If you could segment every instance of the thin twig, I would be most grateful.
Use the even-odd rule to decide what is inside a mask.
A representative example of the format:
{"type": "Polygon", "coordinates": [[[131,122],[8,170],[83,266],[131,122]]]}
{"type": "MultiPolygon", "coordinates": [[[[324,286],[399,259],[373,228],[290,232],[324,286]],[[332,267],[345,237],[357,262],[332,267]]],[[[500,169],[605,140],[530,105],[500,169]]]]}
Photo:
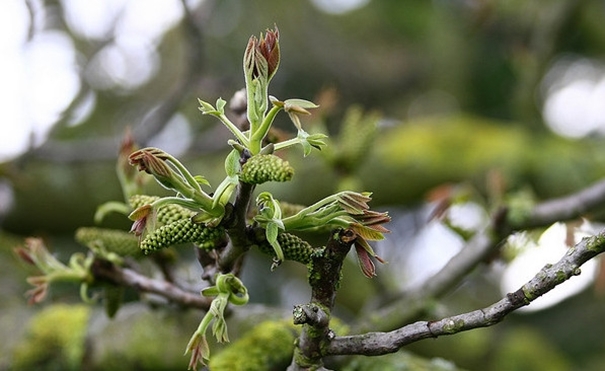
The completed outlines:
{"type": "Polygon", "coordinates": [[[499,301],[485,308],[445,318],[435,321],[420,321],[389,332],[374,332],[358,335],[339,337],[334,338],[326,348],[325,355],[347,355],[356,354],[372,356],[395,352],[404,346],[423,339],[455,334],[460,332],[482,327],[489,327],[503,320],[506,315],[521,307],[526,306],[536,299],[572,277],[580,274],[580,266],[597,255],[605,251],[605,229],[598,234],[583,240],[570,249],[557,263],[544,266],[532,279],[515,292],[508,295],[499,301]]]}
{"type": "Polygon", "coordinates": [[[568,220],[580,217],[604,205],[605,203],[605,179],[592,185],[573,194],[563,197],[550,200],[536,205],[525,219],[520,225],[511,226],[516,229],[525,229],[543,226],[551,224],[557,221],[568,220]]]}
{"type": "Polygon", "coordinates": [[[468,241],[461,251],[457,254],[439,271],[427,280],[425,284],[418,287],[401,292],[392,303],[384,306],[373,315],[364,316],[362,321],[356,326],[355,331],[360,332],[378,329],[385,330],[396,328],[418,317],[435,299],[448,292],[454,287],[471,271],[479,264],[497,252],[503,238],[507,236],[510,231],[546,226],[558,221],[571,220],[601,207],[605,204],[605,180],[596,183],[571,195],[546,201],[536,205],[529,213],[523,222],[512,225],[506,217],[506,209],[501,209],[495,213],[489,226],[479,232],[468,241]]]}
{"type": "Polygon", "coordinates": [[[108,281],[120,285],[133,288],[140,292],[156,294],[182,306],[208,310],[212,300],[197,293],[186,291],[171,283],[163,279],[160,280],[147,277],[129,268],[123,268],[102,260],[96,260],[92,268],[93,275],[98,279],[108,281]]]}

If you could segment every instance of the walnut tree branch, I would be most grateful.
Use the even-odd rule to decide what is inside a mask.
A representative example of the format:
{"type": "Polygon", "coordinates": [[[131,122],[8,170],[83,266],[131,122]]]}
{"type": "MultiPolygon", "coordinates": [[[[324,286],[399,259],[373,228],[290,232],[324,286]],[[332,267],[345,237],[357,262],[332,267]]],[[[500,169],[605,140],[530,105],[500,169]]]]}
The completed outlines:
{"type": "Polygon", "coordinates": [[[497,252],[501,242],[512,230],[518,230],[546,226],[558,221],[574,219],[601,207],[605,204],[605,179],[591,185],[571,195],[542,202],[534,206],[521,223],[512,224],[507,217],[507,210],[503,208],[494,213],[490,225],[473,236],[460,251],[439,271],[427,280],[425,284],[416,289],[411,289],[401,292],[394,301],[378,310],[377,315],[367,316],[355,329],[360,332],[376,329],[386,330],[398,327],[421,314],[431,302],[453,288],[471,271],[479,264],[497,252]]]}
{"type": "Polygon", "coordinates": [[[151,293],[161,296],[174,303],[187,307],[191,307],[206,310],[210,308],[211,299],[200,295],[199,293],[193,293],[182,289],[174,284],[162,279],[161,280],[150,278],[128,268],[122,268],[104,260],[95,260],[92,269],[93,274],[96,279],[109,281],[115,284],[127,287],[131,287],[140,292],[151,293]]]}
{"type": "Polygon", "coordinates": [[[535,206],[520,225],[511,226],[516,229],[524,229],[548,225],[557,221],[573,219],[579,217],[604,205],[605,203],[605,180],[602,180],[573,194],[543,202],[535,206]]]}
{"type": "Polygon", "coordinates": [[[330,316],[334,303],[336,292],[340,281],[342,264],[356,237],[355,233],[349,229],[339,229],[333,232],[323,252],[312,257],[312,261],[309,270],[309,283],[311,287],[311,301],[307,304],[296,306],[294,310],[294,324],[303,324],[302,332],[297,340],[292,363],[288,369],[290,371],[315,370],[323,370],[323,347],[332,339],[333,335],[329,328],[330,316]]]}
{"type": "Polygon", "coordinates": [[[505,316],[517,309],[527,305],[536,299],[572,277],[581,274],[580,266],[597,255],[605,251],[605,229],[598,234],[582,240],[568,251],[557,263],[544,266],[532,279],[515,292],[509,294],[499,301],[485,308],[445,318],[435,321],[419,321],[389,332],[373,332],[360,335],[337,337],[330,342],[326,349],[326,355],[345,355],[358,354],[372,356],[395,352],[404,346],[423,339],[453,334],[477,328],[491,326],[503,320],[505,316]]]}

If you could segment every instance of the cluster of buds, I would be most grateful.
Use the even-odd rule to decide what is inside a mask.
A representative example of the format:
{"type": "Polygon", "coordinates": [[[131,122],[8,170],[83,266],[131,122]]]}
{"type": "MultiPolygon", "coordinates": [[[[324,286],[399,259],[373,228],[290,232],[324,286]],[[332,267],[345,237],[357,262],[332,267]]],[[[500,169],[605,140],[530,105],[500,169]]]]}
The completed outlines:
{"type": "Polygon", "coordinates": [[[382,225],[391,220],[388,214],[370,210],[368,203],[371,199],[371,194],[348,191],[344,191],[325,198],[293,215],[281,220],[285,230],[314,230],[327,227],[334,228],[339,227],[351,230],[355,235],[354,245],[360,267],[364,275],[369,278],[376,276],[375,267],[372,258],[381,263],[385,262],[374,251],[368,241],[384,239],[384,234],[390,231],[382,225]]]}
{"type": "MultiPolygon", "coordinates": [[[[153,176],[157,182],[165,188],[175,192],[180,196],[155,201],[154,207],[171,203],[179,205],[195,210],[200,214],[200,218],[212,224],[218,224],[224,215],[225,210],[224,207],[226,203],[224,195],[215,193],[212,197],[202,190],[201,185],[208,185],[208,182],[202,177],[195,177],[188,171],[186,167],[175,158],[167,153],[157,148],[149,147],[134,152],[129,157],[130,164],[138,167],[139,171],[143,171],[153,176]]],[[[137,216],[142,214],[146,214],[145,210],[141,210],[137,209],[132,213],[137,216]]],[[[230,188],[224,190],[225,192],[234,190],[230,188]]],[[[134,219],[140,219],[135,216],[134,219]]]]}
{"type": "MultiPolygon", "coordinates": [[[[347,230],[347,237],[354,245],[362,272],[367,277],[375,276],[374,260],[384,263],[374,252],[368,241],[383,239],[388,230],[382,225],[390,220],[388,214],[369,210],[371,194],[348,191],[337,193],[307,207],[282,204],[268,192],[261,192],[256,199],[257,210],[251,221],[239,216],[244,215],[254,186],[270,181],[283,182],[291,180],[295,171],[289,163],[273,153],[300,144],[305,155],[324,146],[327,136],[319,133],[310,134],[303,129],[301,117],[310,114],[309,110],[319,107],[312,102],[301,99],[288,99],[281,101],[268,95],[268,87],[280,64],[279,30],[275,28],[258,37],[252,36],[247,44],[243,60],[247,102],[246,115],[250,129],[243,131],[225,115],[226,101],[218,99],[215,105],[199,100],[202,113],[216,116],[236,137],[228,142],[232,150],[225,160],[225,178],[210,195],[201,188],[210,185],[204,177],[192,175],[184,165],[165,151],[152,147],[136,149],[130,137],[123,143],[118,162],[118,174],[128,203],[108,203],[98,210],[95,219],[99,220],[109,211],[123,211],[133,222],[131,233],[95,228],[81,228],[75,238],[90,248],[94,254],[74,254],[68,265],[62,264],[47,251],[40,240],[29,240],[26,247],[17,250],[18,255],[25,261],[38,267],[45,275],[27,279],[36,287],[29,292],[31,303],[44,299],[50,282],[68,280],[81,282],[85,293],[87,285],[95,281],[90,270],[95,257],[101,257],[115,264],[121,264],[125,256],[140,257],[148,253],[183,243],[192,243],[203,249],[216,249],[220,261],[234,251],[235,260],[250,247],[237,245],[255,245],[262,251],[274,257],[273,269],[286,259],[306,264],[312,263],[330,249],[316,248],[291,232],[342,228],[347,230]],[[295,137],[267,145],[267,136],[276,116],[281,111],[285,111],[297,130],[295,137]],[[174,196],[160,197],[142,195],[143,178],[141,173],[148,173],[164,188],[173,192],[174,196]],[[237,189],[241,191],[233,204],[229,204],[237,189]],[[232,248],[220,250],[228,244],[228,237],[232,237],[232,248]]],[[[241,305],[248,303],[248,290],[234,274],[219,274],[214,277],[215,285],[202,291],[202,295],[215,297],[208,311],[190,340],[186,351],[191,353],[190,369],[208,361],[209,351],[206,333],[212,322],[212,332],[219,342],[229,341],[224,314],[228,304],[241,305]]],[[[107,313],[112,316],[121,303],[122,287],[106,286],[107,313]]],[[[355,153],[356,159],[362,156],[364,149],[360,147],[355,153]]]]}
{"type": "Polygon", "coordinates": [[[58,260],[50,253],[41,239],[37,238],[28,238],[25,242],[25,246],[16,248],[15,251],[18,257],[24,262],[35,267],[42,272],[42,275],[28,277],[26,281],[35,287],[25,294],[29,297],[29,304],[42,302],[47,295],[51,283],[62,282],[75,282],[81,284],[81,294],[83,299],[87,301],[86,292],[89,284],[93,283],[94,279],[90,270],[93,262],[93,257],[78,253],[72,255],[67,266],[58,260]]]}
{"type": "Polygon", "coordinates": [[[242,154],[245,149],[253,156],[262,153],[267,153],[267,147],[263,147],[263,142],[267,135],[278,112],[283,111],[287,112],[298,131],[297,137],[276,144],[274,149],[279,150],[298,144],[302,145],[305,156],[309,153],[313,147],[318,149],[325,145],[326,136],[322,134],[309,134],[302,129],[299,116],[309,114],[308,109],[319,107],[310,101],[299,99],[289,99],[282,101],[268,95],[268,89],[269,83],[277,71],[280,60],[279,33],[278,28],[274,30],[268,30],[258,38],[253,35],[249,40],[244,55],[243,64],[246,87],[247,107],[247,117],[250,129],[243,133],[225,114],[224,110],[226,102],[219,98],[214,105],[199,99],[200,109],[203,113],[215,116],[234,134],[236,140],[229,143],[242,154]]]}
{"type": "MultiPolygon", "coordinates": [[[[383,213],[370,210],[368,203],[371,199],[371,194],[348,191],[344,191],[325,198],[310,206],[303,208],[298,208],[295,214],[283,217],[280,203],[267,192],[260,193],[256,200],[259,207],[258,214],[254,219],[256,223],[266,231],[266,240],[271,247],[276,258],[274,266],[279,264],[283,259],[295,260],[306,263],[308,258],[317,250],[306,246],[304,242],[292,235],[278,231],[313,231],[337,228],[348,229],[356,235],[354,245],[362,273],[369,278],[375,276],[375,267],[372,258],[381,263],[385,263],[374,251],[368,241],[380,240],[384,238],[384,234],[390,231],[382,225],[390,221],[389,213],[383,213]]],[[[261,245],[261,249],[270,254],[266,246],[261,245]]]]}

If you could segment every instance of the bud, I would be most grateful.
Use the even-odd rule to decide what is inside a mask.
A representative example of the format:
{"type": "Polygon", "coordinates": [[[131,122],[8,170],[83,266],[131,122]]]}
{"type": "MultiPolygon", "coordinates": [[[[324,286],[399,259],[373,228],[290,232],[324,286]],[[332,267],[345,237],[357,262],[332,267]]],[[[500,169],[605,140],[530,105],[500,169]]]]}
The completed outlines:
{"type": "Polygon", "coordinates": [[[254,36],[250,37],[244,55],[243,65],[246,88],[247,106],[247,119],[250,124],[250,132],[252,136],[257,136],[258,142],[254,144],[252,151],[255,155],[260,149],[260,142],[266,133],[267,127],[259,127],[265,118],[265,113],[268,108],[268,86],[271,79],[276,72],[278,67],[280,58],[279,41],[279,33],[276,27],[275,31],[268,29],[266,35],[260,34],[260,41],[254,36]]]}
{"type": "Polygon", "coordinates": [[[156,180],[164,187],[170,189],[175,188],[176,184],[180,183],[174,172],[165,161],[166,160],[165,153],[159,149],[151,148],[146,148],[132,153],[129,157],[129,163],[134,166],[137,166],[139,171],[144,171],[149,174],[153,175],[156,180]]]}
{"type": "Polygon", "coordinates": [[[218,247],[226,238],[224,229],[220,227],[216,228],[210,228],[203,224],[194,223],[190,218],[179,220],[169,224],[162,226],[151,232],[142,240],[140,247],[142,251],[146,253],[179,244],[184,243],[194,243],[199,247],[205,249],[212,249],[218,247]]]}
{"type": "Polygon", "coordinates": [[[270,181],[284,182],[290,180],[294,174],[294,170],[287,161],[284,160],[277,156],[270,154],[272,155],[257,155],[250,158],[242,167],[240,177],[240,181],[251,184],[261,184],[270,181]]]}
{"type": "Polygon", "coordinates": [[[268,81],[273,77],[278,68],[280,60],[279,35],[279,30],[275,26],[275,30],[267,30],[266,35],[260,34],[260,40],[254,36],[250,37],[244,56],[244,69],[251,74],[253,78],[262,78],[268,81]]]}

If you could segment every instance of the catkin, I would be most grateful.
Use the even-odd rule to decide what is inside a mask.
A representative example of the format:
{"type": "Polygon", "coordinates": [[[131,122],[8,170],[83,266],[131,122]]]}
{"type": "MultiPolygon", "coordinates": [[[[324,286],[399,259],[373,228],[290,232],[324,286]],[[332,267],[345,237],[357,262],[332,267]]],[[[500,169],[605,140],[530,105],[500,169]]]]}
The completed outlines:
{"type": "MultiPolygon", "coordinates": [[[[314,248],[307,242],[295,235],[288,233],[282,233],[278,235],[277,240],[283,251],[285,260],[291,260],[299,262],[303,264],[308,264],[311,260],[312,255],[319,250],[314,248]]],[[[258,245],[259,249],[264,253],[275,256],[274,248],[266,241],[258,245]]]]}
{"type": "Polygon", "coordinates": [[[181,219],[160,227],[146,235],[142,241],[140,247],[143,252],[147,253],[179,244],[189,242],[197,244],[198,247],[205,249],[210,249],[218,247],[221,242],[226,239],[224,228],[221,227],[213,228],[208,227],[203,224],[195,223],[189,218],[181,219]]]}
{"type": "Polygon", "coordinates": [[[120,230],[108,229],[93,227],[82,227],[77,230],[75,236],[76,241],[84,245],[89,246],[92,244],[99,244],[108,252],[112,252],[122,256],[132,256],[134,257],[141,256],[141,251],[138,246],[138,240],[133,234],[120,230]]]}
{"type": "Polygon", "coordinates": [[[288,162],[275,155],[270,154],[268,155],[256,155],[247,160],[247,161],[242,167],[240,177],[240,181],[251,184],[261,184],[270,181],[283,182],[291,180],[291,179],[294,174],[294,170],[288,162]]]}

